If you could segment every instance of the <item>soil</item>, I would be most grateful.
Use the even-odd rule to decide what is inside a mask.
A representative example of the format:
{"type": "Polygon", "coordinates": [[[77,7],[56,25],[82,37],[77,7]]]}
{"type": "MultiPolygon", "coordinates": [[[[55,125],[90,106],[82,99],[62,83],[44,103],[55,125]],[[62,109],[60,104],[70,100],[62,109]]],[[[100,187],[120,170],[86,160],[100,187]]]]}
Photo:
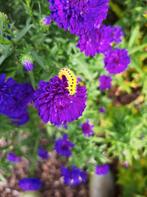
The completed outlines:
{"type": "MultiPolygon", "coordinates": [[[[50,158],[47,160],[42,160],[38,161],[37,168],[35,173],[36,177],[40,178],[43,182],[44,184],[42,189],[40,192],[42,195],[42,197],[89,197],[88,181],[87,184],[82,184],[79,186],[75,187],[65,186],[63,182],[63,179],[60,174],[60,169],[63,164],[63,163],[57,156],[55,152],[51,152],[53,153],[50,153],[50,158]]],[[[0,183],[0,197],[19,197],[21,191],[19,187],[18,186],[18,180],[21,180],[20,179],[28,176],[29,163],[26,159],[22,159],[21,163],[16,164],[12,170],[12,174],[7,180],[5,183],[0,183]]]]}

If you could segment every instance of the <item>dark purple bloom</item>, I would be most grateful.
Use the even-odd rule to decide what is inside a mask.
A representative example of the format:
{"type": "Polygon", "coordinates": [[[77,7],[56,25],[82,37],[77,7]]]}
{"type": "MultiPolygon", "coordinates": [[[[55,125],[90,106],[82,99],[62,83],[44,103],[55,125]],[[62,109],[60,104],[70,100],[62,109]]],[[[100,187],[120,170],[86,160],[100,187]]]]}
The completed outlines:
{"type": "Polygon", "coordinates": [[[94,133],[93,129],[94,125],[90,124],[88,120],[81,125],[82,131],[85,137],[89,137],[94,135],[94,133]]]}
{"type": "MultiPolygon", "coordinates": [[[[70,76],[64,76],[60,79],[59,76],[54,76],[56,77],[51,78],[49,82],[40,81],[39,86],[34,95],[34,98],[35,106],[38,110],[41,118],[45,123],[50,122],[55,125],[58,126],[66,126],[68,122],[71,122],[79,118],[82,114],[86,106],[86,90],[85,86],[81,86],[77,81],[76,83],[76,78],[74,78],[70,76]],[[73,95],[73,90],[75,90],[75,92],[73,95]]],[[[70,72],[69,70],[66,72],[70,72]]]]}
{"type": "Polygon", "coordinates": [[[105,107],[100,107],[99,110],[100,113],[105,113],[106,111],[105,107]]]}
{"type": "Polygon", "coordinates": [[[19,187],[24,191],[36,191],[41,189],[42,185],[42,183],[40,179],[36,178],[24,178],[20,180],[18,184],[19,184],[19,187]]]}
{"type": "Polygon", "coordinates": [[[97,54],[98,53],[104,53],[104,54],[108,51],[112,49],[112,43],[118,43],[120,42],[123,35],[123,33],[120,27],[114,26],[116,27],[107,26],[103,25],[98,28],[94,28],[93,30],[81,35],[78,42],[77,46],[79,47],[81,51],[85,53],[86,56],[93,56],[97,54]]]}
{"type": "Polygon", "coordinates": [[[63,29],[68,30],[72,33],[76,35],[80,35],[88,31],[93,29],[95,27],[99,27],[100,25],[106,17],[107,15],[109,0],[77,0],[71,0],[73,1],[65,0],[49,0],[50,6],[51,17],[53,21],[55,21],[60,28],[65,28],[63,29]]]}
{"type": "Polygon", "coordinates": [[[38,150],[38,156],[42,159],[48,159],[49,157],[48,151],[43,148],[44,147],[39,147],[38,150]]]}
{"type": "Polygon", "coordinates": [[[17,156],[15,153],[11,152],[7,154],[7,160],[12,163],[19,163],[21,161],[21,157],[17,156]]]}
{"type": "Polygon", "coordinates": [[[105,90],[110,89],[112,85],[112,80],[110,76],[102,75],[99,77],[99,86],[100,90],[104,91],[105,90]]]}
{"type": "Polygon", "coordinates": [[[95,171],[96,174],[98,175],[102,175],[103,176],[109,173],[110,168],[108,164],[105,164],[101,165],[97,165],[95,171]]]}
{"type": "Polygon", "coordinates": [[[74,144],[69,140],[68,135],[64,134],[63,137],[60,138],[55,141],[55,147],[54,147],[57,153],[62,156],[66,157],[70,157],[72,154],[72,152],[71,151],[74,146],[74,144]]]}
{"type": "Polygon", "coordinates": [[[13,122],[19,125],[23,124],[27,122],[29,118],[28,114],[27,109],[28,104],[32,101],[33,95],[33,89],[31,85],[27,84],[21,84],[17,83],[14,79],[10,78],[9,77],[6,81],[6,77],[3,73],[1,76],[0,74],[0,114],[6,115],[7,116],[12,119],[13,122]]]}
{"type": "Polygon", "coordinates": [[[47,25],[46,26],[50,25],[52,21],[50,16],[45,16],[42,20],[43,25],[47,25]]]}
{"type": "Polygon", "coordinates": [[[67,185],[76,186],[82,183],[85,183],[87,179],[87,173],[84,171],[80,169],[75,166],[73,166],[70,168],[62,167],[61,170],[61,176],[65,177],[64,178],[64,183],[67,185]]]}
{"type": "Polygon", "coordinates": [[[126,49],[115,49],[108,51],[105,55],[105,60],[104,58],[105,65],[105,69],[111,74],[118,74],[126,70],[128,66],[128,65],[130,62],[130,58],[126,49]]]}

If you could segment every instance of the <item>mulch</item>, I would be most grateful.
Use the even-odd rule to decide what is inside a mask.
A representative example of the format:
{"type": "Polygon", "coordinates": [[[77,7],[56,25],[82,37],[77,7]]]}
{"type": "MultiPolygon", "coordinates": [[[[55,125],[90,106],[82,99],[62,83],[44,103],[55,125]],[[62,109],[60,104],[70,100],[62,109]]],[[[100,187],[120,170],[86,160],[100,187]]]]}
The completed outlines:
{"type": "MultiPolygon", "coordinates": [[[[42,197],[89,197],[89,194],[88,181],[87,184],[80,184],[82,185],[76,187],[72,187],[64,185],[63,180],[63,179],[60,174],[60,169],[64,162],[59,159],[55,152],[51,152],[53,153],[50,153],[50,158],[47,160],[38,161],[37,167],[36,168],[35,177],[41,178],[40,179],[44,182],[43,187],[40,192],[42,195],[42,197]]],[[[0,184],[0,197],[19,197],[20,195],[21,190],[18,186],[18,180],[21,180],[20,179],[28,176],[29,163],[26,159],[22,159],[22,162],[16,164],[12,170],[12,175],[8,178],[6,183],[0,184]]]]}

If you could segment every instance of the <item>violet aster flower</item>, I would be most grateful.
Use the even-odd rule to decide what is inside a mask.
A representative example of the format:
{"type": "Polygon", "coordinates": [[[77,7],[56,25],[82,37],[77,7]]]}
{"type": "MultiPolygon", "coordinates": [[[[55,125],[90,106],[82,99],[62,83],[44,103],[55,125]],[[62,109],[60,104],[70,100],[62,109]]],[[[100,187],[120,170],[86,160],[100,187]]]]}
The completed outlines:
{"type": "Polygon", "coordinates": [[[60,28],[65,28],[63,29],[68,30],[72,33],[76,35],[80,35],[88,31],[93,29],[95,27],[99,27],[100,25],[106,17],[107,15],[109,0],[86,0],[88,1],[82,0],[77,1],[75,0],[71,1],[67,0],[61,1],[63,0],[49,0],[50,6],[51,17],[53,21],[55,21],[60,28]]]}
{"type": "Polygon", "coordinates": [[[49,157],[48,151],[43,148],[44,147],[39,147],[38,150],[38,156],[42,159],[48,159],[49,157]]]}
{"type": "Polygon", "coordinates": [[[24,67],[26,71],[32,71],[34,66],[33,63],[32,57],[29,55],[23,55],[21,58],[21,62],[24,67]]]}
{"type": "Polygon", "coordinates": [[[55,141],[55,147],[54,147],[57,153],[62,156],[69,157],[73,154],[72,153],[71,151],[74,146],[74,144],[69,140],[68,135],[64,134],[63,137],[60,138],[55,141]]]}
{"type": "Polygon", "coordinates": [[[40,179],[36,178],[24,178],[20,180],[18,184],[20,188],[24,191],[36,191],[41,189],[42,185],[42,183],[40,179]]]}
{"type": "Polygon", "coordinates": [[[11,78],[8,78],[6,81],[6,77],[3,73],[1,76],[0,74],[0,114],[6,115],[7,116],[10,118],[11,118],[14,123],[19,125],[23,124],[27,122],[29,118],[28,114],[27,109],[28,104],[32,101],[33,93],[33,89],[31,85],[27,84],[20,84],[11,78]]]}
{"type": "Polygon", "coordinates": [[[112,84],[112,80],[110,76],[102,75],[99,77],[99,83],[100,83],[99,87],[101,91],[103,91],[111,88],[112,84]]]}
{"type": "Polygon", "coordinates": [[[94,133],[93,129],[94,125],[90,124],[89,121],[89,120],[88,120],[81,125],[82,131],[85,137],[89,137],[94,135],[94,133]]]}
{"type": "Polygon", "coordinates": [[[78,82],[77,79],[72,72],[68,69],[65,68],[60,71],[58,76],[51,78],[49,82],[40,81],[39,86],[34,95],[34,98],[35,106],[38,110],[41,118],[45,123],[50,122],[55,125],[58,126],[66,126],[68,122],[71,122],[79,118],[82,114],[86,106],[86,90],[85,86],[81,86],[78,82]]]}
{"type": "Polygon", "coordinates": [[[108,174],[110,169],[108,164],[104,164],[102,165],[97,165],[95,171],[96,174],[98,175],[102,175],[103,176],[107,174],[108,174]]]}
{"type": "Polygon", "coordinates": [[[106,111],[105,107],[100,107],[99,110],[100,113],[105,113],[106,111]]]}
{"type": "Polygon", "coordinates": [[[13,152],[9,152],[7,155],[7,160],[12,163],[19,163],[21,161],[21,157],[18,156],[14,153],[13,152]]]}
{"type": "Polygon", "coordinates": [[[52,21],[50,16],[47,16],[43,17],[43,19],[41,21],[43,25],[48,26],[50,25],[52,21]]]}
{"type": "Polygon", "coordinates": [[[80,48],[81,52],[84,52],[86,56],[93,56],[99,53],[104,53],[104,54],[112,48],[112,43],[119,43],[121,40],[123,36],[123,33],[120,27],[114,26],[116,27],[107,26],[103,25],[98,28],[94,28],[93,30],[81,35],[78,42],[77,47],[80,48]]]}
{"type": "Polygon", "coordinates": [[[84,171],[80,169],[75,166],[73,166],[70,168],[62,167],[61,170],[61,177],[62,175],[64,179],[64,183],[67,185],[76,186],[82,183],[85,183],[87,179],[87,173],[84,171]]]}
{"type": "Polygon", "coordinates": [[[111,74],[118,74],[126,70],[128,66],[128,65],[130,62],[130,58],[126,49],[115,49],[108,51],[105,55],[105,60],[104,58],[105,65],[105,69],[111,74]]]}

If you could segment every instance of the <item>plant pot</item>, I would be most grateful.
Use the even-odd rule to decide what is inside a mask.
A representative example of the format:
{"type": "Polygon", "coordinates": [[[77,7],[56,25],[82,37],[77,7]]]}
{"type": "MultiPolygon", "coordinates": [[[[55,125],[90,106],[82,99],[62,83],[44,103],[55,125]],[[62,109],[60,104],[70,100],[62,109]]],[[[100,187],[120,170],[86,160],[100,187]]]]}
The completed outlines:
{"type": "Polygon", "coordinates": [[[90,197],[113,197],[114,195],[114,188],[113,179],[111,173],[108,174],[104,176],[96,175],[97,174],[92,174],[90,177],[90,197]]]}
{"type": "Polygon", "coordinates": [[[42,197],[42,195],[38,192],[22,192],[20,195],[20,197],[42,197]]]}

